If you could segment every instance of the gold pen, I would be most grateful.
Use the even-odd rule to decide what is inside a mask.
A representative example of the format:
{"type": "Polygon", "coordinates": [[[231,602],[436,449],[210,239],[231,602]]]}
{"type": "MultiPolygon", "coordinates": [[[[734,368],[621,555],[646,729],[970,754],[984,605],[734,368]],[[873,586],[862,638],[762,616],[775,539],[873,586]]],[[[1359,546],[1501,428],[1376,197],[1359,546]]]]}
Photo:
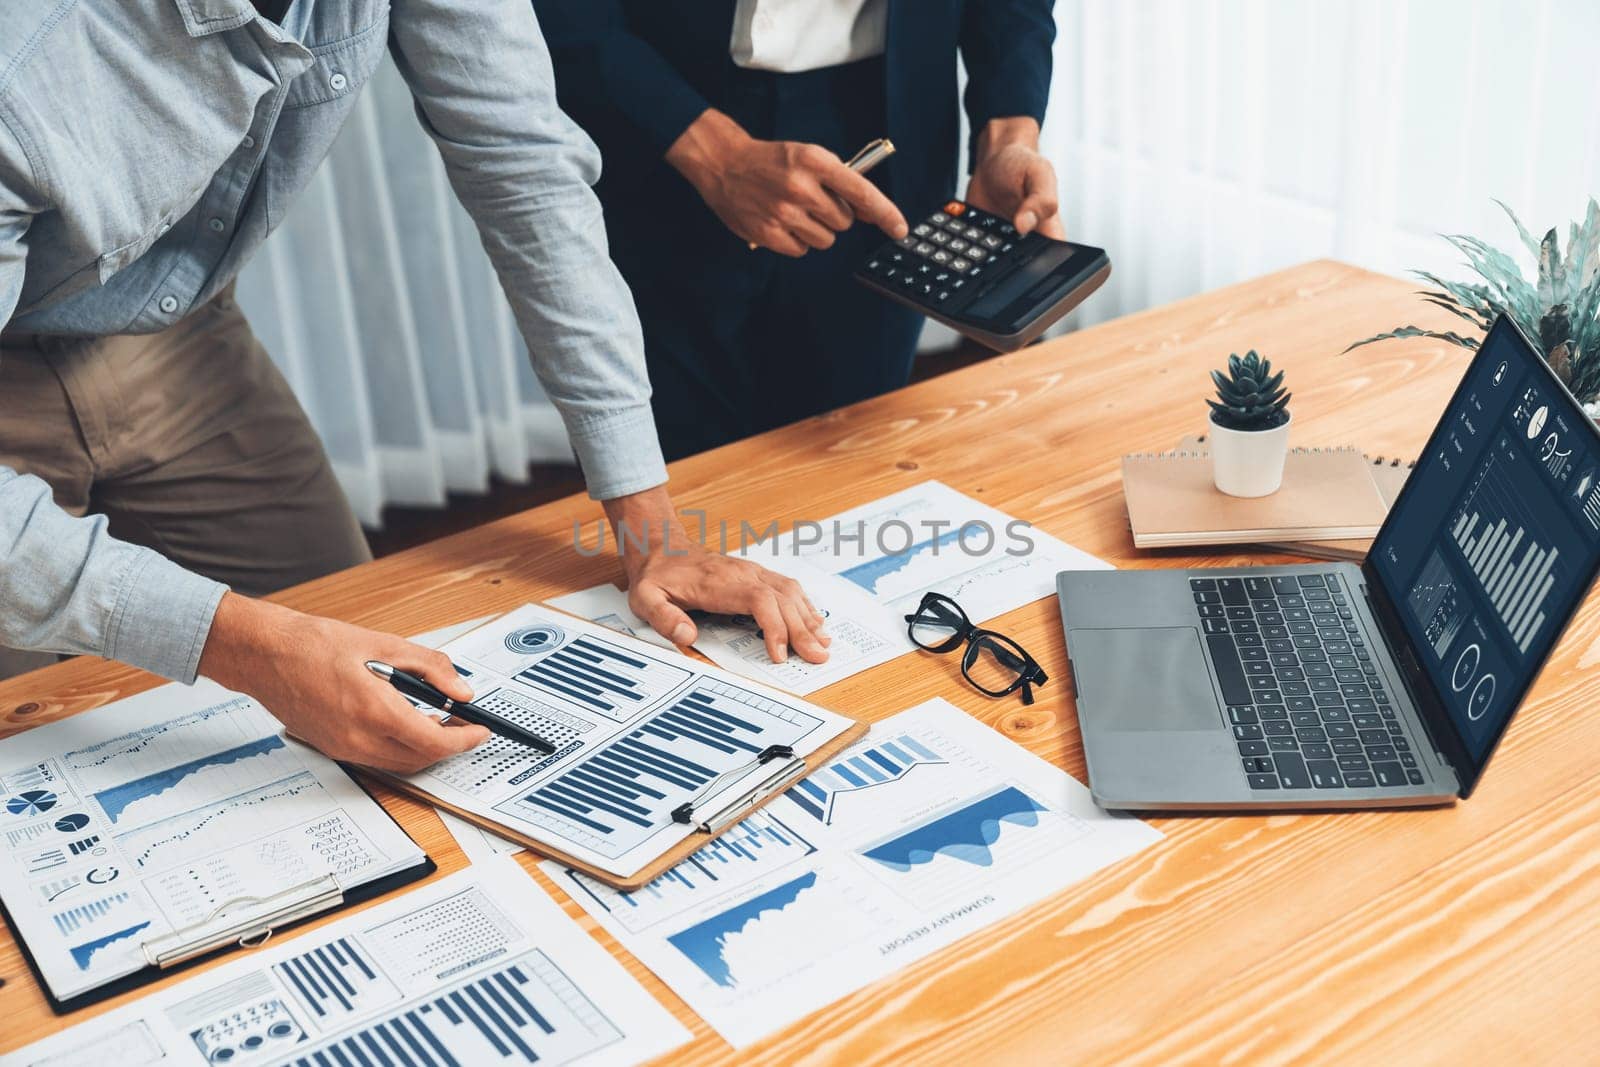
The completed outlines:
{"type": "MultiPolygon", "coordinates": [[[[867,144],[848,160],[845,165],[854,172],[864,175],[895,153],[896,148],[888,138],[879,138],[867,144]]],[[[755,250],[759,247],[758,242],[748,242],[748,250],[755,250]]],[[[848,211],[848,205],[844,205],[848,211]]]]}

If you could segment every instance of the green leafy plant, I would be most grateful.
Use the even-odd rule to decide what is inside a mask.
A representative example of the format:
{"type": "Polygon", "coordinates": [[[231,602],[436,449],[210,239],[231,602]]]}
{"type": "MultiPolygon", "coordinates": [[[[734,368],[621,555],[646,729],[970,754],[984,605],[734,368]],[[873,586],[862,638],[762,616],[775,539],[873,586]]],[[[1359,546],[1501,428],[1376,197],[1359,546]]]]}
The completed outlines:
{"type": "Polygon", "coordinates": [[[1212,411],[1212,418],[1219,426],[1240,431],[1256,431],[1272,429],[1284,425],[1289,419],[1287,404],[1291,395],[1282,388],[1284,374],[1281,370],[1274,375],[1270,360],[1264,360],[1253,349],[1242,358],[1235,354],[1229,355],[1227,376],[1218,370],[1212,370],[1211,376],[1217,390],[1218,400],[1206,399],[1212,411]]]}
{"type": "Polygon", "coordinates": [[[1355,343],[1348,350],[1382,340],[1410,337],[1430,337],[1473,351],[1499,314],[1507,314],[1540,346],[1550,366],[1580,401],[1592,405],[1600,396],[1600,205],[1591,197],[1584,221],[1571,223],[1565,253],[1560,248],[1557,228],[1552,228],[1537,242],[1511,209],[1497,200],[1516,228],[1523,244],[1537,263],[1537,277],[1530,282],[1512,256],[1476,238],[1464,235],[1441,235],[1463,255],[1482,282],[1452,282],[1425,271],[1412,272],[1436,288],[1418,294],[1469,323],[1474,328],[1468,335],[1407,325],[1355,343]]]}

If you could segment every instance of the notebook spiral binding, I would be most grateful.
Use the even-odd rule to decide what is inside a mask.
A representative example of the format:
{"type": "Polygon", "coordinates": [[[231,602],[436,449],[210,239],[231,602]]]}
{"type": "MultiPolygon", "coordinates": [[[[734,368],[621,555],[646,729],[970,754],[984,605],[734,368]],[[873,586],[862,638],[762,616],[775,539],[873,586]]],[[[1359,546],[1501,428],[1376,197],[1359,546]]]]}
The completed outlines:
{"type": "MultiPolygon", "coordinates": [[[[1123,460],[1156,460],[1178,458],[1209,458],[1210,452],[1185,449],[1177,449],[1163,452],[1141,452],[1124,455],[1123,460]]],[[[1318,454],[1357,453],[1359,449],[1352,446],[1307,447],[1299,446],[1289,449],[1291,453],[1304,454],[1318,454]]],[[[1198,439],[1202,444],[1206,439],[1202,436],[1198,439]]],[[[1382,456],[1375,463],[1382,464],[1382,456]]],[[[1398,458],[1394,465],[1400,465],[1398,458]]]]}

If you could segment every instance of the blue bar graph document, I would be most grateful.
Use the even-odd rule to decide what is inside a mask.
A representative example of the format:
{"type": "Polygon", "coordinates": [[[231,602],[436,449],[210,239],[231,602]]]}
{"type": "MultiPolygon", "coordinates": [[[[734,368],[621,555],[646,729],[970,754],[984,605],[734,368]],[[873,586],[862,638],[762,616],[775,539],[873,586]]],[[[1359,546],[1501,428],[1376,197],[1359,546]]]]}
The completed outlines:
{"type": "Polygon", "coordinates": [[[547,756],[499,739],[409,778],[407,782],[445,803],[489,820],[513,834],[610,874],[627,878],[694,832],[671,814],[682,805],[705,805],[740,793],[741,784],[765,775],[757,757],[772,746],[788,746],[802,759],[855,725],[851,721],[800,699],[574,617],[529,604],[444,646],[455,662],[469,671],[478,700],[546,737],[557,749],[547,756]]]}
{"type": "Polygon", "coordinates": [[[876,724],[872,733],[769,805],[639,890],[623,893],[550,861],[543,867],[588,911],[731,1043],[740,1048],[1145,847],[1161,836],[1144,822],[1102,812],[1082,785],[950,704],[936,699],[876,724]]]}
{"type": "Polygon", "coordinates": [[[94,1049],[99,1059],[187,1067],[222,1064],[256,1067],[480,1067],[533,1064],[621,1067],[661,1056],[688,1038],[685,1030],[510,859],[497,858],[197,976],[62,1032],[17,1054],[18,1063],[48,1063],[73,1050],[94,1049]]]}
{"type": "MultiPolygon", "coordinates": [[[[0,740],[0,895],[54,995],[63,1001],[148,967],[146,943],[170,944],[175,935],[216,919],[225,903],[243,920],[240,898],[267,898],[328,877],[347,890],[423,862],[419,848],[337,764],[285,736],[282,726],[255,702],[204,680],[192,687],[169,686],[0,740]]],[[[334,998],[344,987],[335,981],[326,994],[334,998]]]]}
{"type": "Polygon", "coordinates": [[[818,850],[802,833],[766,810],[753,814],[683,862],[635,891],[623,893],[567,869],[562,885],[572,896],[584,896],[621,926],[635,932],[647,928],[664,915],[673,914],[710,892],[725,892],[750,883],[818,850]]]}
{"type": "Polygon", "coordinates": [[[898,780],[920,765],[935,765],[945,762],[938,754],[911,735],[904,734],[862,748],[850,756],[835,761],[796,785],[790,795],[792,800],[815,819],[824,823],[831,823],[835,799],[841,794],[855,792],[898,780]]]}

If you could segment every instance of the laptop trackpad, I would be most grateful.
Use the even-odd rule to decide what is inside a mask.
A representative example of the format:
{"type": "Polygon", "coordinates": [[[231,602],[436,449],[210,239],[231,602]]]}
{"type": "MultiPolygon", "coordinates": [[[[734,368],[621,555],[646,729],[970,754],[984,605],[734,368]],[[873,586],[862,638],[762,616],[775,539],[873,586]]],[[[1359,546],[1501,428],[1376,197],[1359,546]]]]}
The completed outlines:
{"type": "Polygon", "coordinates": [[[1222,725],[1221,712],[1197,630],[1191,627],[1137,629],[1073,629],[1067,639],[1080,689],[1080,706],[1097,710],[1096,727],[1111,730],[1172,731],[1215,729],[1222,725]]]}

